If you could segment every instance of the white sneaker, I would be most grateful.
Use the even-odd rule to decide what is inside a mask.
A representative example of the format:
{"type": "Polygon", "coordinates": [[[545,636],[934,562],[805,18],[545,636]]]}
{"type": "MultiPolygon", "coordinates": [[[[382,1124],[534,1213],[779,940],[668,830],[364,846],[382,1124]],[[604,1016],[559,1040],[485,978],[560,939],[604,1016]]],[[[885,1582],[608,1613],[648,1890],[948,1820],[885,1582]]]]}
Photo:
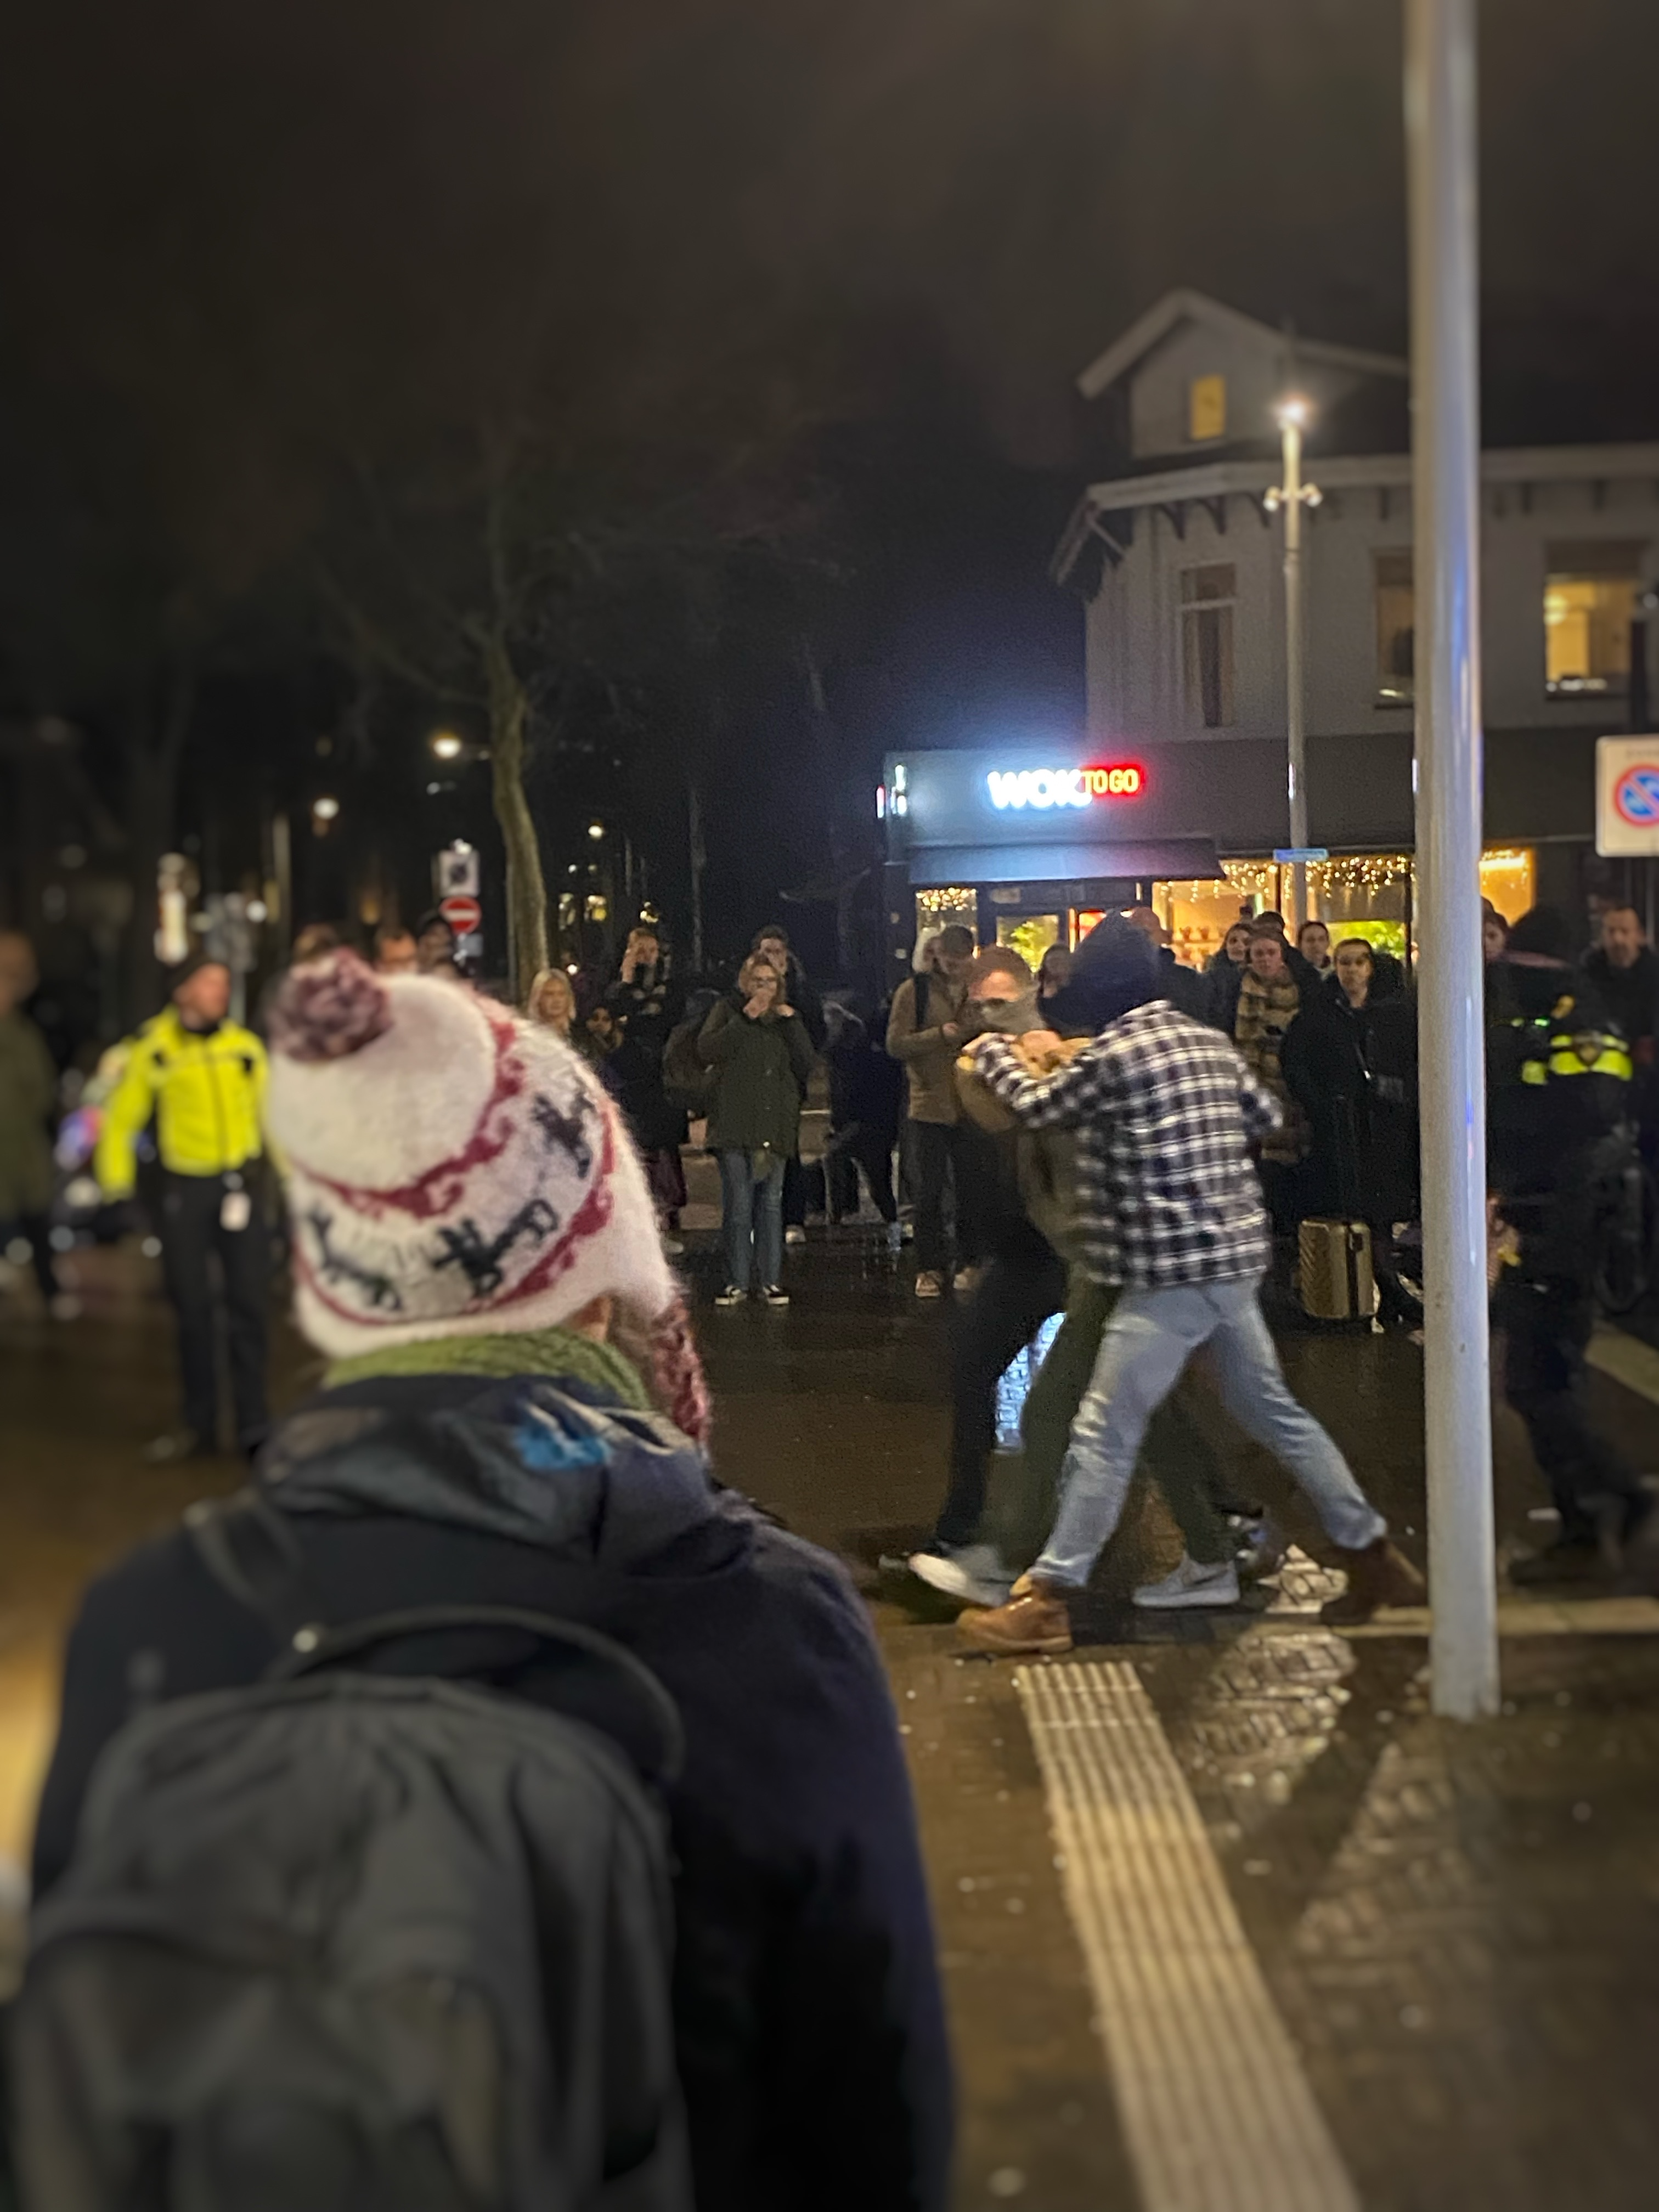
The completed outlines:
{"type": "Polygon", "coordinates": [[[804,1246],[807,1241],[805,1227],[798,1224],[791,1224],[786,1229],[785,1237],[786,1246],[793,1247],[804,1246]]]}
{"type": "Polygon", "coordinates": [[[924,1270],[918,1273],[915,1284],[915,1296],[920,1299],[937,1299],[944,1295],[944,1277],[939,1271],[924,1270]]]}
{"type": "Polygon", "coordinates": [[[1200,1565],[1184,1554],[1180,1563],[1167,1577],[1137,1589],[1132,1595],[1135,1607],[1150,1610],[1178,1610],[1206,1607],[1223,1608],[1236,1606],[1240,1602],[1240,1588],[1237,1567],[1231,1560],[1214,1565],[1200,1565]]]}
{"type": "Polygon", "coordinates": [[[1014,1578],[993,1545],[981,1543],[964,1546],[941,1547],[937,1552],[921,1552],[911,1556],[908,1563],[911,1571],[932,1589],[975,1605],[998,1607],[1007,1600],[1014,1578]]]}
{"type": "Polygon", "coordinates": [[[748,1294],[747,1291],[734,1285],[726,1285],[715,1297],[714,1303],[717,1307],[726,1308],[738,1306],[746,1302],[748,1294]]]}

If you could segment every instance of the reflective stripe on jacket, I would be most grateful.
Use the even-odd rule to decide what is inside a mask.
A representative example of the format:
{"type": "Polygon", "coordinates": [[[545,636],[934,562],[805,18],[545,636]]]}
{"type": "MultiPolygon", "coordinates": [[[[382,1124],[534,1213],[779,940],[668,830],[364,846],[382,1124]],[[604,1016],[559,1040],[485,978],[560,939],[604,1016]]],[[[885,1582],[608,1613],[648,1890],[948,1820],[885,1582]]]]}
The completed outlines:
{"type": "Polygon", "coordinates": [[[1572,1030],[1556,1018],[1528,1021],[1519,1018],[1510,1025],[1528,1033],[1519,1076],[1523,1084],[1541,1086],[1553,1079],[1598,1075],[1628,1083],[1633,1078],[1633,1061],[1627,1045],[1616,1030],[1597,1026],[1572,1030]]]}
{"type": "Polygon", "coordinates": [[[260,1157],[266,1056],[262,1042],[250,1030],[228,1022],[205,1034],[188,1030],[171,1006],[145,1026],[135,1042],[123,1077],[105,1112],[95,1160],[96,1176],[107,1196],[120,1197],[134,1188],[136,1139],[155,1115],[161,1165],[175,1174],[207,1176],[232,1171],[260,1157]]]}

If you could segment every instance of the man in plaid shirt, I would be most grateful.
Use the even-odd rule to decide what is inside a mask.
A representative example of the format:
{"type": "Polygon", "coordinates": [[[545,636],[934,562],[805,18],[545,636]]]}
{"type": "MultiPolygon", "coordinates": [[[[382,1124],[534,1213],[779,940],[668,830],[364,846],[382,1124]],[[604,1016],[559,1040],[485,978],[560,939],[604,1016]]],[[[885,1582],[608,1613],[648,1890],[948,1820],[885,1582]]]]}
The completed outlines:
{"type": "MultiPolygon", "coordinates": [[[[1310,1498],[1349,1573],[1349,1593],[1326,1611],[1335,1620],[1364,1620],[1380,1605],[1421,1602],[1423,1578],[1395,1549],[1333,1440],[1288,1391],[1257,1295],[1271,1255],[1271,1232],[1249,1146],[1279,1125],[1279,1108],[1225,1038],[1158,999],[1151,948],[1140,933],[1115,915],[1103,921],[1079,951],[1100,1002],[1112,1012],[1097,1037],[1067,1066],[1042,1080],[1029,1078],[1005,1040],[989,1036],[977,1045],[979,1068],[993,1089],[1029,1127],[1079,1130],[1079,1210],[1087,1271],[1120,1292],[1070,1438],[1057,1521],[1039,1559],[1006,1606],[964,1614],[963,1633],[977,1648],[1001,1652],[1064,1651],[1072,1643],[1066,1594],[1081,1590],[1119,1521],[1146,1425],[1194,1352],[1205,1346],[1222,1401],[1246,1432],[1275,1453],[1310,1498]]],[[[1185,1558],[1170,1581],[1183,1604],[1229,1604],[1238,1597],[1233,1563],[1203,1568],[1185,1558]]]]}

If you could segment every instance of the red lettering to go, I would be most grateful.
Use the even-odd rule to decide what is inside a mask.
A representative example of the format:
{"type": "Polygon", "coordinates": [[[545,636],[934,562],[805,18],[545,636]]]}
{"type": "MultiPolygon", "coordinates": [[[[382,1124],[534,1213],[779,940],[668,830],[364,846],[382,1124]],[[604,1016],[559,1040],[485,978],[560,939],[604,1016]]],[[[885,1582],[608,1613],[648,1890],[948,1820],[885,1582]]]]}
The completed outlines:
{"type": "Polygon", "coordinates": [[[1141,767],[1133,764],[1085,768],[1082,773],[1091,797],[1137,796],[1143,789],[1144,775],[1141,767]]]}

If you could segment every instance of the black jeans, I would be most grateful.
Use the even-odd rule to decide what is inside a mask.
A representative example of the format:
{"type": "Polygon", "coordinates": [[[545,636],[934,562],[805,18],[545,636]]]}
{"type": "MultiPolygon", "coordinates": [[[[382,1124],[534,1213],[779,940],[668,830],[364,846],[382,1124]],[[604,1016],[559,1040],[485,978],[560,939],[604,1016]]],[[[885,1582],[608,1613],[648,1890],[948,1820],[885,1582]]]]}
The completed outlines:
{"type": "Polygon", "coordinates": [[[221,1212],[234,1185],[230,1177],[169,1175],[165,1176],[161,1212],[164,1279],[178,1319],[184,1425],[210,1444],[218,1439],[218,1407],[216,1311],[222,1300],[225,1312],[237,1444],[246,1451],[258,1446],[268,1429],[265,1375],[270,1267],[268,1236],[255,1186],[246,1190],[252,1209],[246,1227],[234,1231],[224,1227],[221,1212]]]}
{"type": "Polygon", "coordinates": [[[1596,1533],[1597,1510],[1612,1501],[1622,1504],[1626,1531],[1646,1511],[1647,1495],[1633,1469],[1591,1427],[1585,1391],[1585,1354],[1594,1327],[1594,1300],[1588,1285],[1569,1278],[1532,1274],[1524,1267],[1512,1271],[1500,1297],[1498,1316],[1506,1331],[1504,1385],[1506,1399],[1526,1426],[1533,1450],[1560,1516],[1561,1536],[1568,1541],[1589,1541],[1596,1533]]]}
{"type": "Polygon", "coordinates": [[[857,1213],[859,1207],[859,1175],[860,1170],[881,1218],[890,1224],[896,1219],[896,1206],[892,1182],[892,1133],[890,1129],[875,1129],[856,1123],[842,1132],[833,1132],[824,1162],[828,1213],[832,1223],[857,1213]]]}
{"type": "Polygon", "coordinates": [[[999,1380],[1013,1358],[1030,1343],[1042,1322],[1064,1307],[1067,1287],[1067,1268],[1040,1233],[1028,1226],[1002,1240],[976,1286],[954,1312],[951,1345],[953,1407],[949,1490],[935,1529],[936,1541],[955,1545],[972,1541],[985,1510],[988,1458],[994,1443],[996,1390],[999,1380]]]}
{"type": "Polygon", "coordinates": [[[51,1227],[49,1218],[42,1214],[25,1214],[18,1218],[15,1225],[19,1234],[28,1245],[33,1272],[43,1297],[49,1301],[58,1296],[61,1287],[56,1272],[55,1258],[51,1242],[51,1227]]]}
{"type": "Polygon", "coordinates": [[[912,1120],[908,1125],[916,1212],[915,1248],[918,1269],[926,1272],[944,1272],[949,1263],[949,1246],[945,1230],[944,1198],[948,1178],[954,1199],[957,1267],[976,1265],[985,1255],[984,1225],[989,1194],[994,1184],[995,1164],[985,1161],[990,1141],[965,1126],[912,1120]]]}

